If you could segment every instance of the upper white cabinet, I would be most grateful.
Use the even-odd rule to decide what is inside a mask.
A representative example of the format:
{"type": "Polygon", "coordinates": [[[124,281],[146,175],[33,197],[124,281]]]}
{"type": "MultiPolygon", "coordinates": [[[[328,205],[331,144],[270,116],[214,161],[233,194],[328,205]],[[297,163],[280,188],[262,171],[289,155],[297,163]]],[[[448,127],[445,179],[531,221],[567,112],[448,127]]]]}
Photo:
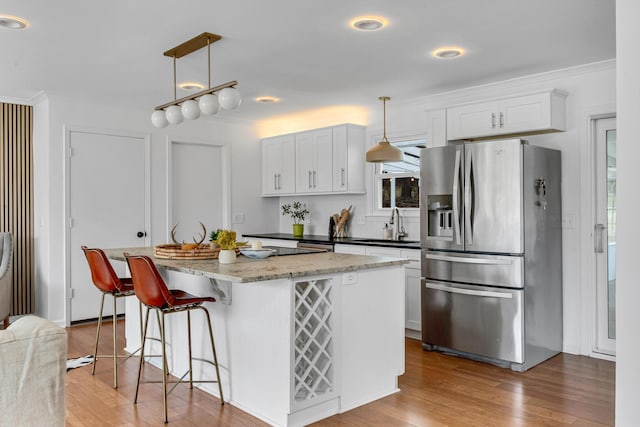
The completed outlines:
{"type": "Polygon", "coordinates": [[[554,89],[520,96],[497,99],[447,108],[447,140],[471,139],[513,134],[527,134],[566,130],[566,92],[554,89]]]}
{"type": "Polygon", "coordinates": [[[285,135],[269,138],[262,140],[262,187],[263,195],[277,195],[293,193],[295,190],[295,139],[293,135],[285,135]]]}
{"type": "Polygon", "coordinates": [[[365,132],[363,127],[349,124],[332,127],[333,165],[333,192],[365,193],[364,171],[365,159],[364,142],[365,132]]]}
{"type": "Polygon", "coordinates": [[[447,117],[445,109],[439,109],[437,110],[432,110],[426,111],[426,134],[427,146],[428,148],[447,146],[447,117]]]}
{"type": "Polygon", "coordinates": [[[364,171],[365,165],[364,140],[364,127],[355,125],[345,124],[336,126],[269,138],[262,140],[263,188],[263,196],[275,196],[305,194],[365,193],[364,171]]]}
{"type": "Polygon", "coordinates": [[[333,150],[332,142],[333,138],[331,128],[321,129],[295,134],[296,154],[296,193],[307,193],[332,192],[333,150]]]}

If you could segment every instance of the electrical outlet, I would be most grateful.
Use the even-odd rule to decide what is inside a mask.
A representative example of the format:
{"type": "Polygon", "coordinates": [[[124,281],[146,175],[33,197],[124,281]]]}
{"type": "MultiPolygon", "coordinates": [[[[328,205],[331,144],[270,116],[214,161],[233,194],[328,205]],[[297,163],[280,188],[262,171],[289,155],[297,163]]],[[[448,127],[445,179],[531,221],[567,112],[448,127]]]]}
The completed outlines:
{"type": "Polygon", "coordinates": [[[343,273],[343,284],[346,285],[351,285],[357,283],[357,272],[353,271],[355,272],[349,272],[343,273]]]}
{"type": "Polygon", "coordinates": [[[358,215],[360,216],[356,216],[356,223],[359,225],[365,225],[365,217],[362,215],[358,215]]]}
{"type": "Polygon", "coordinates": [[[233,223],[236,224],[244,224],[245,222],[245,214],[243,213],[235,213],[233,216],[233,223]]]}

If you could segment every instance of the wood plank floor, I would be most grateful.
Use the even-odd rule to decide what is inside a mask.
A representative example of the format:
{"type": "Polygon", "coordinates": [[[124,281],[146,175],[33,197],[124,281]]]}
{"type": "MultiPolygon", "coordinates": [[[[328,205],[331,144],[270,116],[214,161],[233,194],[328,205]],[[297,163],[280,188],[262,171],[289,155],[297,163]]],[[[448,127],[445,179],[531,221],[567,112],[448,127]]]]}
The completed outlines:
{"type": "MultiPolygon", "coordinates": [[[[614,393],[615,363],[581,356],[562,354],[524,373],[516,373],[489,365],[437,353],[424,352],[418,341],[406,339],[406,372],[400,379],[400,392],[345,413],[321,421],[313,426],[601,426],[614,424],[614,393]]],[[[113,389],[112,363],[106,359],[98,361],[95,377],[91,375],[91,365],[67,372],[67,426],[162,426],[161,384],[142,384],[138,404],[133,404],[138,359],[133,358],[119,365],[119,389],[113,389]]],[[[262,426],[267,425],[229,404],[219,406],[219,400],[203,392],[180,384],[169,397],[169,423],[174,426],[262,426]]],[[[68,357],[78,357],[92,353],[96,325],[90,324],[68,328],[68,357]]],[[[111,324],[105,322],[101,339],[101,354],[108,354],[111,350],[111,324]]],[[[160,373],[154,367],[147,370],[150,375],[160,373]]],[[[119,348],[124,347],[124,338],[119,336],[119,348]]],[[[119,323],[119,331],[125,331],[122,319],[119,323]]]]}

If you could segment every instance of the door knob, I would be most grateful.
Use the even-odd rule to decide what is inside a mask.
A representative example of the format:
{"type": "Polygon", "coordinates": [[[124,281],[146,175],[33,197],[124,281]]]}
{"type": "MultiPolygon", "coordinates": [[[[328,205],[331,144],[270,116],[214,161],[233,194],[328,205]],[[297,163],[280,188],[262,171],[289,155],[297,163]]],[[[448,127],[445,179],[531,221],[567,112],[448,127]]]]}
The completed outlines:
{"type": "Polygon", "coordinates": [[[142,231],[138,231],[140,232],[137,232],[137,237],[140,238],[146,237],[147,233],[142,231]]]}

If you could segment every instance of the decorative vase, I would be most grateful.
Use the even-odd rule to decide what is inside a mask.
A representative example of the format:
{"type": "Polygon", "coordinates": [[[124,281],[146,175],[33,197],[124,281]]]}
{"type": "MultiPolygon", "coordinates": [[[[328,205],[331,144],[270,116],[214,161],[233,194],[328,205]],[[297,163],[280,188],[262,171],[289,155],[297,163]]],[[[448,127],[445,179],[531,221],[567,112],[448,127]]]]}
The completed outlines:
{"type": "Polygon", "coordinates": [[[209,242],[210,248],[210,249],[214,249],[218,248],[217,242],[214,240],[215,241],[211,241],[209,242]]]}
{"type": "Polygon", "coordinates": [[[236,260],[236,254],[235,250],[221,250],[219,253],[219,263],[222,264],[227,264],[234,263],[236,260]]]}
{"type": "Polygon", "coordinates": [[[303,236],[304,228],[304,224],[293,224],[293,237],[301,237],[303,236]]]}

